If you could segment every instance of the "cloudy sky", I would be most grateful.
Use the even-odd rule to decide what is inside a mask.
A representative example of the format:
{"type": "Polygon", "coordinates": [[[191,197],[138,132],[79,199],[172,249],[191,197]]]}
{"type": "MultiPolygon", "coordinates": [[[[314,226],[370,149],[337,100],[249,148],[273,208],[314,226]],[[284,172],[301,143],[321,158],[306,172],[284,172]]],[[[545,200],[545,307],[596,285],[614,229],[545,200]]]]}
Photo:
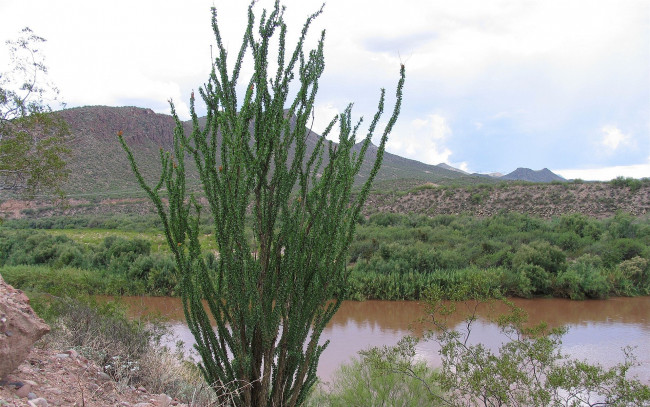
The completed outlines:
{"type": "MultiPolygon", "coordinates": [[[[312,28],[311,47],[322,29],[326,29],[326,67],[317,101],[315,130],[320,129],[350,102],[354,102],[354,113],[371,119],[381,87],[393,95],[401,62],[407,70],[403,110],[388,146],[390,152],[432,164],[444,162],[470,172],[510,172],[519,167],[548,168],[568,178],[609,180],[617,176],[650,177],[650,0],[402,0],[398,1],[330,0],[312,28]]],[[[119,0],[108,2],[81,0],[0,0],[0,41],[16,38],[25,25],[49,41],[43,46],[51,81],[57,85],[68,107],[88,105],[134,105],[169,114],[168,99],[173,99],[181,116],[187,118],[189,93],[206,82],[210,67],[210,45],[214,43],[210,22],[210,7],[216,6],[224,40],[233,55],[238,50],[245,26],[248,1],[218,0],[153,1],[119,0]]],[[[320,7],[320,1],[285,0],[290,39],[297,36],[306,16],[320,7]]],[[[0,72],[8,70],[7,47],[0,48],[0,72]]],[[[258,14],[273,2],[264,0],[255,5],[258,14]]]]}

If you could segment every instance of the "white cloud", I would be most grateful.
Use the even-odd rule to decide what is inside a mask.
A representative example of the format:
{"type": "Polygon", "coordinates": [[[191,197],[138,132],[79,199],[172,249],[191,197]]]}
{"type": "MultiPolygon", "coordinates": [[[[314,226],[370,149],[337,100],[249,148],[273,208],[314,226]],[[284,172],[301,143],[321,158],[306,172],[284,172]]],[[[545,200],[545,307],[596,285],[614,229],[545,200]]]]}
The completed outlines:
{"type": "Polygon", "coordinates": [[[650,162],[649,163],[623,166],[616,166],[585,169],[568,169],[552,170],[553,172],[558,174],[567,179],[574,179],[578,178],[588,181],[609,181],[619,176],[636,178],[638,179],[648,177],[650,177],[650,162]]]}
{"type": "Polygon", "coordinates": [[[614,126],[607,125],[609,126],[605,126],[601,129],[603,136],[602,134],[601,144],[606,147],[613,151],[617,150],[620,146],[627,145],[631,143],[631,138],[629,135],[623,134],[621,130],[614,126]]]}
{"type": "Polygon", "coordinates": [[[429,164],[450,163],[449,158],[453,152],[446,146],[446,142],[453,133],[446,118],[442,114],[435,113],[422,118],[413,119],[408,125],[398,125],[388,142],[387,149],[392,153],[400,155],[429,164]]]}
{"type": "Polygon", "coordinates": [[[462,163],[457,163],[453,165],[452,166],[468,173],[469,173],[473,172],[470,170],[467,162],[460,162],[462,163]]]}
{"type": "MultiPolygon", "coordinates": [[[[314,108],[314,115],[312,129],[316,134],[322,135],[326,128],[334,117],[341,113],[332,103],[326,103],[324,104],[317,104],[314,108]]],[[[339,135],[336,124],[327,138],[338,143],[338,137],[339,135]]]]}
{"type": "MultiPolygon", "coordinates": [[[[594,0],[590,1],[542,0],[481,0],[374,2],[370,0],[328,0],[323,14],[315,20],[306,45],[314,48],[321,29],[327,29],[325,46],[326,68],[320,83],[313,130],[321,132],[332,117],[353,100],[356,114],[366,117],[366,125],[374,113],[378,88],[387,87],[387,109],[391,107],[398,66],[403,61],[407,74],[402,112],[388,144],[389,151],[435,165],[460,156],[475,168],[486,168],[515,156],[522,161],[545,160],[560,168],[583,167],[596,155],[636,154],[617,158],[616,163],[643,162],[648,148],[647,133],[649,45],[648,0],[594,0]],[[508,142],[524,135],[538,146],[542,137],[550,149],[522,148],[524,142],[508,142]],[[549,139],[553,135],[572,134],[573,144],[549,139]],[[469,141],[450,144],[452,116],[456,137],[469,141]],[[590,132],[585,123],[615,124],[590,132]],[[561,156],[555,153],[560,146],[571,150],[561,156]],[[595,154],[585,154],[587,144],[595,154]],[[444,109],[445,114],[426,114],[444,109]],[[508,149],[508,157],[498,155],[508,149]]],[[[211,4],[216,7],[231,70],[245,27],[246,2],[191,0],[184,2],[115,0],[108,9],[98,2],[75,0],[0,0],[0,72],[6,59],[2,44],[26,25],[48,40],[43,49],[52,78],[69,107],[81,105],[142,103],[141,107],[167,109],[166,101],[172,97],[182,118],[187,118],[188,94],[207,80],[211,50],[216,51],[209,21],[211,4]]],[[[293,44],[306,17],[320,7],[320,2],[286,0],[287,44],[293,44]]],[[[260,0],[254,12],[259,19],[262,8],[271,8],[275,0],[260,0]]],[[[252,64],[243,64],[240,83],[252,74],[252,64]]]]}

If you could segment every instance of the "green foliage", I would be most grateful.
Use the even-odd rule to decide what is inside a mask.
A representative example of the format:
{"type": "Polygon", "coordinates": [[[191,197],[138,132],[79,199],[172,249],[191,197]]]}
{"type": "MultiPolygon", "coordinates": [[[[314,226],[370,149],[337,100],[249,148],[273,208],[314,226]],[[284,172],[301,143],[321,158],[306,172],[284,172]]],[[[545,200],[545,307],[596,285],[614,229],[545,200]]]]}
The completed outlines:
{"type": "Polygon", "coordinates": [[[29,229],[60,230],[65,229],[69,230],[88,229],[114,230],[134,232],[142,232],[155,230],[159,230],[162,224],[159,218],[155,215],[131,215],[125,214],[103,215],[97,215],[54,216],[50,217],[26,217],[18,219],[5,220],[2,226],[9,229],[29,229]]]}
{"type": "Polygon", "coordinates": [[[14,270],[22,270],[23,276],[12,280],[14,285],[19,288],[46,292],[58,295],[62,291],[67,294],[69,290],[76,290],[80,293],[93,294],[124,294],[175,295],[178,283],[174,270],[175,266],[170,254],[150,253],[150,242],[140,239],[126,239],[110,235],[97,244],[80,244],[65,236],[57,236],[42,232],[20,230],[18,231],[0,231],[0,264],[4,273],[14,274],[14,270]]]}
{"type": "Polygon", "coordinates": [[[377,214],[370,216],[364,225],[359,226],[356,238],[351,247],[351,265],[356,284],[349,298],[374,298],[377,293],[388,293],[390,299],[413,292],[409,287],[412,281],[418,281],[418,287],[438,281],[434,276],[450,274],[465,277],[471,275],[464,270],[480,269],[498,279],[506,295],[526,297],[550,295],[577,299],[588,298],[603,298],[613,295],[637,295],[636,284],[617,269],[617,265],[636,256],[649,261],[650,227],[649,220],[620,213],[609,219],[600,220],[577,214],[569,214],[547,221],[526,215],[504,212],[488,218],[446,215],[430,218],[422,216],[399,214],[377,214]],[[599,260],[589,264],[581,264],[590,258],[599,260]]]}
{"type": "Polygon", "coordinates": [[[45,266],[23,266],[5,266],[0,268],[0,273],[5,281],[13,286],[26,291],[40,292],[60,296],[74,296],[84,294],[92,295],[97,294],[109,294],[105,292],[106,282],[104,277],[99,273],[90,271],[70,268],[53,269],[45,266]]]}
{"type": "Polygon", "coordinates": [[[47,98],[56,98],[58,91],[54,86],[44,81],[43,76],[47,74],[47,69],[38,47],[45,40],[37,36],[28,28],[23,28],[21,37],[14,41],[7,41],[10,48],[11,71],[0,74],[0,191],[15,191],[30,195],[43,189],[48,189],[61,192],[60,187],[68,175],[65,159],[71,151],[67,146],[69,131],[65,122],[51,113],[47,98]]]}
{"type": "Polygon", "coordinates": [[[537,266],[550,275],[556,275],[566,268],[566,256],[562,250],[543,241],[536,241],[528,245],[522,245],[513,256],[512,261],[512,265],[514,269],[519,269],[527,265],[532,265],[537,266]]]}
{"type": "Polygon", "coordinates": [[[404,407],[413,407],[425,405],[436,406],[435,399],[423,385],[421,379],[428,382],[433,376],[433,370],[423,361],[412,363],[412,376],[405,376],[399,373],[377,368],[363,357],[341,366],[334,375],[332,383],[311,395],[306,405],[310,407],[324,406],[333,407],[365,407],[369,406],[404,407]]]}
{"type": "Polygon", "coordinates": [[[369,177],[352,199],[352,187],[361,167],[384,108],[384,93],[382,89],[378,110],[362,143],[355,145],[361,121],[352,123],[351,105],[331,123],[313,147],[309,147],[307,125],[311,117],[319,80],[324,68],[323,49],[324,31],[315,49],[306,53],[303,48],[309,26],[320,10],[307,19],[295,49],[287,55],[284,10],[277,1],[271,13],[263,12],[258,26],[250,4],[247,28],[232,71],[227,68],[227,52],[221,37],[214,8],[212,24],[217,42],[217,55],[209,81],[199,92],[207,107],[206,123],[202,128],[194,109],[194,94],[190,101],[193,129],[187,136],[172,104],[172,112],[177,121],[173,153],[161,152],[162,172],[159,183],[153,187],[148,186],[120,132],[119,137],[139,182],[157,208],[174,258],[186,319],[196,341],[201,360],[200,369],[223,403],[235,393],[233,404],[239,406],[301,406],[315,381],[318,360],[325,346],[318,343],[324,327],[338,309],[342,296],[332,302],[333,293],[345,293],[349,272],[346,267],[349,249],[361,209],[381,164],[387,138],[399,114],[405,68],[401,67],[394,110],[383,133],[369,177]],[[219,255],[216,261],[205,257],[199,240],[201,205],[186,190],[185,156],[193,157],[211,214],[219,255]],[[251,56],[255,71],[245,84],[243,99],[237,98],[237,85],[244,56],[251,56]],[[277,46],[271,40],[279,31],[276,74],[269,73],[269,51],[277,46]],[[338,145],[325,141],[338,119],[338,145]],[[246,231],[247,213],[252,213],[252,238],[246,231]],[[290,84],[295,77],[300,81],[296,92],[290,92],[290,84]],[[168,204],[160,194],[164,185],[168,204]],[[254,26],[259,28],[259,36],[254,35],[254,26]],[[205,311],[204,300],[211,316],[205,311]]]}
{"type": "Polygon", "coordinates": [[[639,190],[647,180],[646,178],[642,179],[636,179],[634,178],[620,176],[611,180],[609,183],[617,187],[625,187],[629,188],[631,192],[635,192],[639,190]]]}
{"type": "Polygon", "coordinates": [[[648,258],[650,253],[647,245],[637,239],[625,238],[618,239],[613,239],[605,244],[597,246],[601,249],[601,255],[605,266],[611,267],[616,265],[623,261],[631,259],[635,257],[643,257],[648,258]]]}
{"type": "Polygon", "coordinates": [[[650,260],[636,256],[636,257],[622,262],[617,266],[616,270],[621,282],[625,283],[625,288],[621,292],[626,295],[630,295],[629,293],[640,295],[650,295],[650,260]]]}
{"type": "MultiPolygon", "coordinates": [[[[464,215],[444,215],[431,218],[422,215],[376,214],[361,222],[357,217],[356,235],[350,246],[348,261],[351,277],[348,293],[336,294],[352,299],[419,299],[431,284],[454,284],[479,271],[494,277],[507,296],[530,297],[542,295],[576,299],[645,295],[647,280],[646,273],[629,271],[626,265],[636,257],[642,261],[650,261],[650,219],[632,217],[623,213],[601,220],[578,214],[569,214],[547,221],[516,213],[502,213],[488,218],[477,218],[464,215]]],[[[61,217],[6,221],[0,231],[0,265],[45,264],[55,268],[67,267],[111,273],[102,292],[149,293],[157,295],[178,295],[178,279],[173,271],[174,263],[164,237],[155,227],[163,225],[160,218],[113,215],[109,216],[61,217]],[[107,255],[110,242],[122,242],[113,249],[114,255],[107,255]],[[47,229],[50,236],[32,231],[20,230],[25,229],[47,229]],[[117,284],[121,275],[126,281],[121,291],[117,284]],[[147,255],[146,244],[138,239],[150,242],[150,251],[147,255]]],[[[207,227],[210,219],[202,219],[199,226],[202,250],[207,254],[217,251],[217,245],[207,227]]],[[[247,216],[245,230],[247,240],[254,244],[251,217],[247,216]]]]}

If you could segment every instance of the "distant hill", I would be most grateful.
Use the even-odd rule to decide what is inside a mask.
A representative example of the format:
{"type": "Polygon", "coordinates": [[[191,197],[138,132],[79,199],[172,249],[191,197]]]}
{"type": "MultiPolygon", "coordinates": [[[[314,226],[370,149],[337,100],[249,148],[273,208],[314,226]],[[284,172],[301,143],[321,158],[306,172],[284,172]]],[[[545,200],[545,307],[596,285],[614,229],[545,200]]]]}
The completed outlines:
{"type": "Polygon", "coordinates": [[[554,173],[546,168],[536,171],[527,168],[523,168],[519,167],[514,171],[499,178],[502,180],[524,181],[533,182],[540,182],[567,181],[564,178],[554,173]]]}
{"type": "MultiPolygon", "coordinates": [[[[157,182],[160,172],[160,149],[168,151],[172,149],[174,122],[173,116],[156,113],[150,109],[135,107],[87,106],[63,110],[55,113],[61,116],[69,125],[74,141],[71,145],[72,154],[69,160],[70,176],[64,189],[71,198],[94,197],[98,198],[107,197],[127,198],[143,194],[134,177],[126,156],[117,139],[117,132],[121,130],[127,143],[133,151],[142,174],[150,183],[157,182]]],[[[536,171],[520,168],[502,178],[483,174],[470,174],[444,163],[431,165],[385,152],[382,166],[377,176],[374,189],[379,190],[383,188],[390,190],[408,189],[421,184],[452,185],[470,185],[500,182],[504,180],[520,180],[538,182],[549,182],[564,179],[547,170],[536,171]]],[[[356,183],[361,184],[368,176],[378,148],[371,144],[356,183]]],[[[189,159],[185,161],[189,187],[197,187],[199,183],[193,160],[189,159]]],[[[308,149],[307,154],[311,152],[321,136],[310,131],[307,138],[308,149]]],[[[182,122],[187,132],[191,131],[192,123],[182,122]]],[[[205,118],[199,120],[199,125],[204,126],[205,118]]],[[[361,147],[360,143],[353,148],[358,152],[361,147]]],[[[293,151],[289,151],[289,157],[293,157],[293,151]]]]}
{"type": "MultiPolygon", "coordinates": [[[[69,125],[75,141],[71,144],[72,156],[69,162],[71,174],[65,189],[71,196],[82,196],[88,194],[127,196],[141,193],[131,170],[128,160],[117,139],[117,131],[123,131],[125,140],[132,150],[144,177],[151,182],[157,181],[160,171],[160,149],[171,150],[175,123],[171,115],[154,113],[151,109],[127,107],[87,106],[57,112],[69,125]]],[[[459,180],[463,183],[479,183],[479,178],[453,170],[412,160],[385,152],[382,166],[377,178],[377,182],[400,179],[411,179],[426,182],[443,183],[459,180]]],[[[376,156],[377,146],[371,146],[368,151],[366,161],[360,172],[357,183],[363,182],[370,172],[372,160],[376,156]]],[[[198,176],[191,160],[186,160],[188,183],[198,184],[198,176]]],[[[309,154],[321,136],[310,131],[307,140],[309,154]]],[[[188,133],[191,129],[191,122],[182,122],[188,133]]],[[[202,125],[206,122],[202,118],[198,123],[202,125]]],[[[360,142],[354,149],[360,150],[360,142]]],[[[294,153],[290,151],[290,159],[294,153]]]]}
{"type": "Polygon", "coordinates": [[[445,163],[441,163],[435,166],[444,169],[461,173],[465,175],[470,175],[469,173],[457,168],[451,166],[445,163]]]}

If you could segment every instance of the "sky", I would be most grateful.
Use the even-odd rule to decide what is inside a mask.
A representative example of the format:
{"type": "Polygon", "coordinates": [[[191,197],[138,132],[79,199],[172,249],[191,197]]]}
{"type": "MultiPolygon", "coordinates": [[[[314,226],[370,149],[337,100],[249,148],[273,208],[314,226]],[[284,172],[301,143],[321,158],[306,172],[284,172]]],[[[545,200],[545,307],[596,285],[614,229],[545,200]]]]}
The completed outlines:
{"type": "MultiPolygon", "coordinates": [[[[402,112],[386,146],[389,152],[430,164],[446,163],[469,172],[506,174],[519,167],[548,168],[568,179],[609,180],[618,176],[650,178],[650,1],[646,0],[329,0],[311,28],[306,48],[314,48],[321,31],[326,29],[325,66],[316,101],[314,129],[318,134],[333,117],[354,101],[353,114],[369,123],[375,112],[381,88],[386,88],[388,112],[392,110],[400,63],[407,67],[402,112]]],[[[95,105],[146,107],[160,113],[170,113],[168,100],[173,100],[182,119],[189,118],[189,94],[207,81],[211,65],[211,45],[216,44],[212,31],[210,7],[216,7],[219,26],[231,57],[238,51],[246,24],[247,1],[219,0],[116,0],[109,2],[82,0],[0,0],[0,73],[9,70],[9,60],[4,41],[17,38],[23,26],[48,40],[40,47],[49,69],[49,80],[57,85],[68,107],[95,105]]],[[[320,8],[320,1],[285,0],[289,45],[296,39],[307,16],[320,8]]],[[[269,0],[260,0],[253,9],[257,17],[274,3],[269,0]]],[[[242,75],[246,82],[253,69],[245,64],[242,75]]]]}

